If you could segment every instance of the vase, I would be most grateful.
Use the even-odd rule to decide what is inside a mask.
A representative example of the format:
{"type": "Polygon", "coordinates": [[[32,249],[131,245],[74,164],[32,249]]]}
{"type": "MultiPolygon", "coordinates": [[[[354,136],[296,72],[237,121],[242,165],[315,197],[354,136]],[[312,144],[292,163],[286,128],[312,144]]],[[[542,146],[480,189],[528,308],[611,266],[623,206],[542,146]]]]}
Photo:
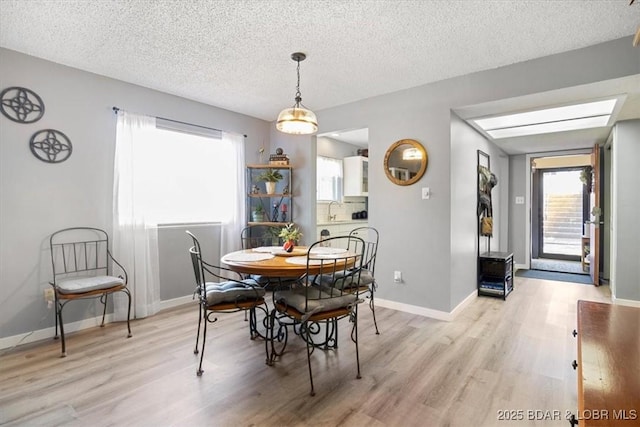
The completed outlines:
{"type": "Polygon", "coordinates": [[[265,181],[266,193],[269,194],[275,194],[276,182],[271,182],[267,181],[266,183],[265,181]]]}
{"type": "Polygon", "coordinates": [[[283,245],[283,250],[290,253],[291,252],[293,251],[295,243],[293,240],[287,240],[283,245]]]}

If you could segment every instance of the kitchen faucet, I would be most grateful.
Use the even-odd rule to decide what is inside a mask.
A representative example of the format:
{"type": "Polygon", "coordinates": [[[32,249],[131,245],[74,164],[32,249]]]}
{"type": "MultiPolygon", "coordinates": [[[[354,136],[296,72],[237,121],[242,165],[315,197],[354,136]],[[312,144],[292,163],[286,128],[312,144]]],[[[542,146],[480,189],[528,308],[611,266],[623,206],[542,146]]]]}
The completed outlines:
{"type": "Polygon", "coordinates": [[[339,202],[335,201],[331,201],[328,206],[328,221],[335,221],[337,214],[331,215],[331,207],[333,203],[339,204],[339,202]]]}

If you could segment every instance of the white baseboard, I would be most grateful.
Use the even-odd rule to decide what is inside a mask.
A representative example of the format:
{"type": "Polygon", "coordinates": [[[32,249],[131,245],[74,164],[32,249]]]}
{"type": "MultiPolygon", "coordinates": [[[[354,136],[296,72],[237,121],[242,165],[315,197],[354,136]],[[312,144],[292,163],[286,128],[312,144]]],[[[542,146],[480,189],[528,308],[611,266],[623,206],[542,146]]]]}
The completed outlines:
{"type": "MultiPolygon", "coordinates": [[[[53,339],[55,332],[55,326],[3,338],[0,338],[0,350],[2,350],[24,344],[46,339],[53,339]]],[[[85,319],[70,323],[65,323],[65,334],[99,326],[102,320],[102,315],[97,317],[85,319]]],[[[194,303],[191,294],[186,296],[160,302],[159,307],[160,311],[190,303],[194,303]]],[[[108,313],[105,318],[105,324],[113,322],[113,313],[108,313]]],[[[51,316],[54,315],[52,310],[51,316]]]]}
{"type": "Polygon", "coordinates": [[[477,290],[475,290],[450,312],[441,311],[397,302],[378,298],[375,298],[375,305],[381,307],[388,308],[408,313],[445,321],[451,321],[455,320],[456,316],[477,297],[477,290]]]}
{"type": "MultiPolygon", "coordinates": [[[[0,349],[11,348],[20,345],[46,339],[53,339],[55,332],[55,326],[50,327],[4,338],[0,338],[0,349]]],[[[99,326],[102,320],[102,315],[96,317],[85,319],[78,321],[64,324],[65,331],[65,335],[72,332],[99,326]]],[[[112,322],[113,315],[108,313],[105,318],[105,324],[112,322]]]]}
{"type": "MultiPolygon", "coordinates": [[[[477,291],[475,290],[450,312],[441,311],[377,298],[374,300],[376,305],[382,307],[445,321],[453,321],[459,313],[477,297],[477,291]]],[[[50,327],[4,338],[0,338],[0,350],[14,347],[18,345],[25,344],[45,339],[53,339],[55,332],[55,326],[50,327]]],[[[99,326],[101,322],[102,316],[86,319],[70,323],[65,323],[65,334],[99,326]]],[[[194,303],[191,295],[181,297],[160,302],[160,311],[186,304],[194,303]]],[[[640,302],[629,300],[613,300],[618,304],[640,306],[640,302]]],[[[105,324],[113,322],[113,314],[107,314],[105,320],[105,324]]]]}
{"type": "Polygon", "coordinates": [[[627,306],[636,307],[640,307],[640,301],[624,299],[619,299],[612,295],[612,301],[614,304],[627,306]]]}
{"type": "Polygon", "coordinates": [[[176,298],[169,300],[161,301],[159,308],[160,311],[179,306],[191,303],[196,304],[196,300],[195,302],[192,295],[188,295],[176,298]]]}
{"type": "Polygon", "coordinates": [[[525,264],[514,264],[514,273],[521,269],[523,270],[527,270],[530,268],[525,264]]]}
{"type": "Polygon", "coordinates": [[[450,314],[452,315],[451,321],[453,321],[459,314],[461,312],[469,305],[474,301],[475,301],[478,295],[478,293],[477,289],[474,289],[469,295],[452,310],[450,314]]]}

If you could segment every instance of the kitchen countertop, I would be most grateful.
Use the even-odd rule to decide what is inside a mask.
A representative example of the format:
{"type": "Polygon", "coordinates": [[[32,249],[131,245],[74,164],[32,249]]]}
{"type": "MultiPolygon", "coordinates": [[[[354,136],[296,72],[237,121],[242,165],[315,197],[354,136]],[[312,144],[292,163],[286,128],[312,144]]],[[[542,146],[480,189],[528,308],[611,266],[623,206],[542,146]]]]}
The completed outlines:
{"type": "Polygon", "coordinates": [[[366,224],[368,221],[368,219],[354,220],[349,220],[322,221],[317,221],[317,226],[341,225],[344,224],[366,224]]]}

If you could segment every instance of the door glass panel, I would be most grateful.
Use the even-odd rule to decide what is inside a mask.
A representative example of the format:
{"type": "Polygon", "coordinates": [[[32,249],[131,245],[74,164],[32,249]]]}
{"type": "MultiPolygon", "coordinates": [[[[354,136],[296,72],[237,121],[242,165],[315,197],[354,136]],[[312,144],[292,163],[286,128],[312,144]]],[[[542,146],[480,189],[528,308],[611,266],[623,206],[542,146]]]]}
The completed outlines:
{"type": "Polygon", "coordinates": [[[543,198],[542,217],[542,252],[547,258],[551,255],[580,256],[581,252],[581,245],[583,214],[583,185],[580,179],[580,170],[567,170],[565,171],[544,171],[542,179],[543,198]]]}

